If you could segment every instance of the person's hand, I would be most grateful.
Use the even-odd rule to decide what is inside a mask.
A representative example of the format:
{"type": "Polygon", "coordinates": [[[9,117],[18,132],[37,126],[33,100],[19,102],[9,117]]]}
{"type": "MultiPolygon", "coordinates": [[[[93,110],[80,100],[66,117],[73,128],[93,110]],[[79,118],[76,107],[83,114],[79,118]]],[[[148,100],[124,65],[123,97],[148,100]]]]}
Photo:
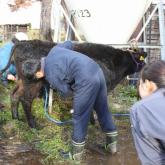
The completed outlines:
{"type": "Polygon", "coordinates": [[[44,72],[41,70],[37,72],[36,73],[35,75],[37,79],[43,78],[44,76],[44,72]]]}
{"type": "Polygon", "coordinates": [[[16,81],[16,77],[14,75],[10,74],[8,74],[7,77],[8,80],[16,81]]]}

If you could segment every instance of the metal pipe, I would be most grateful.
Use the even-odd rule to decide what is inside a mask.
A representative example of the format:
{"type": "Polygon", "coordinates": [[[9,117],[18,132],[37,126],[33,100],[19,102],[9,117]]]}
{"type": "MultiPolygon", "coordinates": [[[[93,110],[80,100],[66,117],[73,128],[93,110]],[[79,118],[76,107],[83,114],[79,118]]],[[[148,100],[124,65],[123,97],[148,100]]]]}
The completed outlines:
{"type": "Polygon", "coordinates": [[[128,80],[139,80],[139,78],[130,78],[129,75],[125,78],[128,80]]]}
{"type": "MultiPolygon", "coordinates": [[[[60,10],[58,9],[56,10],[54,9],[56,7],[55,1],[53,1],[53,8],[54,10],[53,15],[53,19],[55,20],[54,25],[54,32],[53,41],[55,42],[59,42],[60,40],[59,36],[60,32],[60,10]],[[55,14],[57,15],[55,18],[55,14]]],[[[52,105],[53,99],[52,101],[53,95],[53,89],[50,88],[49,93],[49,97],[48,110],[50,115],[52,112],[52,105]]],[[[59,3],[61,3],[61,0],[59,0],[59,3]]]]}
{"type": "Polygon", "coordinates": [[[163,4],[162,0],[159,0],[158,5],[159,19],[159,24],[160,38],[160,44],[162,45],[161,50],[161,59],[164,60],[165,60],[165,24],[164,26],[165,23],[163,4]]]}
{"type": "MultiPolygon", "coordinates": [[[[146,48],[150,49],[151,47],[151,49],[155,48],[156,49],[160,49],[161,47],[161,45],[140,45],[142,44],[138,45],[137,44],[138,48],[144,48],[148,49],[146,48]]],[[[107,45],[112,46],[118,48],[131,48],[131,45],[129,44],[109,44],[107,45]]]]}
{"type": "MultiPolygon", "coordinates": [[[[60,17],[61,13],[60,15],[60,9],[58,8],[57,7],[55,2],[57,1],[53,1],[53,8],[52,6],[53,10],[53,19],[55,20],[54,23],[54,32],[53,41],[56,42],[60,41],[59,37],[60,33],[60,17]]],[[[57,3],[61,3],[61,0],[57,0],[60,1],[57,3]]]]}
{"type": "Polygon", "coordinates": [[[70,19],[65,11],[62,6],[61,3],[60,4],[57,0],[58,6],[59,4],[60,9],[62,12],[64,16],[68,22],[73,31],[74,32],[76,37],[77,37],[78,41],[82,42],[80,41],[82,41],[78,33],[70,20],[70,19]]]}
{"type": "Polygon", "coordinates": [[[129,118],[130,114],[128,113],[114,113],[111,115],[117,117],[124,116],[128,116],[129,118]]]}

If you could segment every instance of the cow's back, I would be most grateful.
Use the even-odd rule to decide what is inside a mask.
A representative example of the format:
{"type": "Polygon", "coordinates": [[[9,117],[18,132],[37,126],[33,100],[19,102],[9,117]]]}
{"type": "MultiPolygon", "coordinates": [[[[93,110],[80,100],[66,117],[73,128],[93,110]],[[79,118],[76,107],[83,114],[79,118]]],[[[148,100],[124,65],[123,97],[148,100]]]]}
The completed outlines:
{"type": "Polygon", "coordinates": [[[22,59],[22,61],[29,59],[40,59],[42,57],[47,55],[52,47],[56,44],[55,43],[46,41],[34,40],[31,40],[27,41],[22,41],[17,43],[14,47],[13,54],[14,52],[14,58],[17,62],[18,59],[22,59]]]}

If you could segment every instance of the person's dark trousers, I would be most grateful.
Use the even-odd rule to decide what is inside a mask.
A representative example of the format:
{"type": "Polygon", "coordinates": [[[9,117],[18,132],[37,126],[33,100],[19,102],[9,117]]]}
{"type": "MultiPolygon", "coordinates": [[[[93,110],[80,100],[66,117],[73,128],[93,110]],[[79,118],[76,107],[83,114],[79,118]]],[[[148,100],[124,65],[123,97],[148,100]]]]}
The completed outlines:
{"type": "Polygon", "coordinates": [[[73,121],[73,131],[72,140],[76,142],[77,143],[81,143],[85,141],[85,136],[86,138],[88,124],[93,107],[96,111],[100,125],[102,129],[105,133],[116,132],[116,128],[113,122],[111,113],[108,108],[107,94],[107,90],[105,81],[102,70],[100,69],[97,73],[97,74],[89,78],[87,82],[84,82],[84,84],[79,86],[79,87],[76,91],[74,97],[73,108],[74,106],[73,121]]]}

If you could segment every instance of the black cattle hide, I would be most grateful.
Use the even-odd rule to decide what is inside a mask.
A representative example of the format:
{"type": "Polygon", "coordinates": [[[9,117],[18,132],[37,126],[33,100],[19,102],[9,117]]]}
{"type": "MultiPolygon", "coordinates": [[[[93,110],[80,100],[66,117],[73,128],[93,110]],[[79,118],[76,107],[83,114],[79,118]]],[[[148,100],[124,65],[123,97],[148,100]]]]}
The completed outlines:
{"type": "MultiPolygon", "coordinates": [[[[13,49],[11,58],[14,58],[15,63],[18,77],[18,81],[11,95],[11,99],[12,115],[13,118],[18,118],[18,104],[20,100],[22,102],[23,108],[25,112],[28,123],[30,127],[35,127],[35,123],[31,113],[31,107],[33,99],[37,97],[44,83],[46,83],[44,79],[41,80],[27,81],[22,72],[22,66],[23,62],[29,59],[41,59],[41,57],[47,56],[48,53],[53,46],[57,44],[38,40],[32,40],[30,41],[22,41],[16,44],[13,49]]],[[[74,50],[85,54],[96,61],[101,67],[104,73],[107,85],[108,91],[112,90],[123,78],[130,74],[140,71],[140,70],[144,64],[144,58],[146,57],[146,53],[142,51],[135,51],[116,49],[112,47],[106,45],[91,43],[83,43],[73,42],[73,46],[74,50]]]]}

